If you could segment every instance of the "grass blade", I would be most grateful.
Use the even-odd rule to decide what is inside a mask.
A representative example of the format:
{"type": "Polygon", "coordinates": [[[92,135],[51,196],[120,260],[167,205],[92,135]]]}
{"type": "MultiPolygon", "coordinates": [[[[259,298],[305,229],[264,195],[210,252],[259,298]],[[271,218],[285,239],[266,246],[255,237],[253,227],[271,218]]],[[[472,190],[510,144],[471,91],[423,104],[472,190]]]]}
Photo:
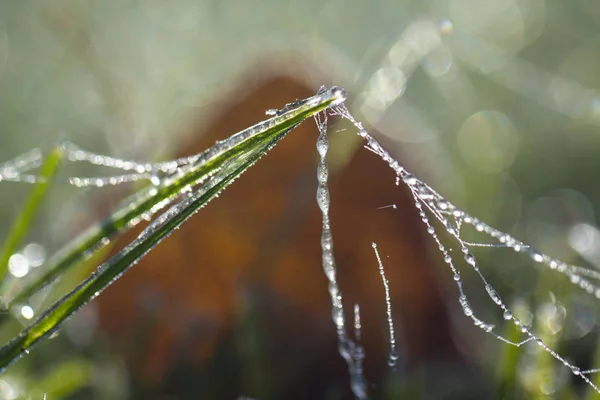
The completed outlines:
{"type": "Polygon", "coordinates": [[[220,193],[223,189],[252,165],[292,129],[306,119],[328,107],[339,104],[345,100],[345,94],[341,89],[334,88],[304,101],[293,103],[284,112],[262,124],[257,125],[233,136],[229,140],[241,136],[242,140],[234,146],[230,146],[225,152],[219,151],[219,146],[228,145],[224,142],[218,143],[210,150],[220,154],[218,163],[214,158],[197,168],[192,168],[187,174],[192,175],[197,174],[197,169],[203,170],[203,176],[211,176],[201,187],[168,210],[156,219],[131,243],[106,262],[98,267],[88,278],[50,307],[27,328],[0,349],[0,372],[32,349],[35,345],[58,329],[65,320],[117,279],[161,241],[186,220],[220,193]]]}
{"type": "Polygon", "coordinates": [[[161,186],[146,188],[130,197],[121,207],[98,224],[91,227],[49,259],[43,273],[33,277],[23,285],[19,292],[7,295],[6,300],[9,305],[27,302],[28,298],[99,249],[118,234],[126,231],[133,225],[132,221],[139,220],[141,216],[152,211],[158,204],[167,205],[175,199],[186,186],[194,185],[203,180],[225,163],[241,154],[240,147],[226,143],[232,139],[243,144],[245,136],[260,135],[271,129],[285,130],[327,108],[345,100],[344,90],[334,87],[328,91],[305,100],[297,101],[286,106],[276,116],[244,130],[204,152],[198,163],[189,166],[184,175],[175,174],[166,178],[161,186]]]}
{"type": "Polygon", "coordinates": [[[0,284],[2,283],[8,269],[9,259],[15,252],[25,236],[36,213],[46,193],[51,181],[57,170],[63,158],[63,152],[61,148],[57,147],[48,155],[41,167],[40,174],[41,180],[35,184],[23,207],[16,220],[10,229],[8,235],[2,248],[2,252],[0,255],[0,284]]]}

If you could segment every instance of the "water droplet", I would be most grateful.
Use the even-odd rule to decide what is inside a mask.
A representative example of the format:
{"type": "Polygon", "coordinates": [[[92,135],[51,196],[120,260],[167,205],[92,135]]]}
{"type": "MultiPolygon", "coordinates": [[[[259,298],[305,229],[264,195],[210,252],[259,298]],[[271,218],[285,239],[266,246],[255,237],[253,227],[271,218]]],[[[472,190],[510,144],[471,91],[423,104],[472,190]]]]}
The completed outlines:
{"type": "Polygon", "coordinates": [[[510,321],[513,317],[512,313],[508,310],[505,310],[503,314],[503,318],[508,321],[509,319],[510,321]]]}
{"type": "Polygon", "coordinates": [[[346,90],[342,88],[337,86],[333,86],[330,90],[331,90],[331,94],[332,96],[335,100],[332,104],[337,105],[343,103],[346,99],[347,98],[347,94],[346,90]]]}
{"type": "Polygon", "coordinates": [[[326,156],[328,149],[328,139],[326,135],[320,135],[317,141],[317,150],[319,154],[322,158],[326,156]]]}
{"type": "Polygon", "coordinates": [[[464,257],[466,262],[471,265],[474,266],[476,265],[476,260],[474,256],[470,253],[467,252],[464,257]]]}
{"type": "Polygon", "coordinates": [[[513,248],[515,252],[520,252],[522,249],[522,245],[519,243],[518,243],[514,245],[513,248]]]}
{"type": "Polygon", "coordinates": [[[457,274],[454,274],[453,278],[456,282],[460,281],[461,277],[459,273],[455,273],[457,274]]]}
{"type": "Polygon", "coordinates": [[[150,179],[151,184],[155,186],[160,186],[161,182],[161,178],[157,175],[155,174],[151,176],[150,179]]]}
{"type": "Polygon", "coordinates": [[[452,261],[452,259],[450,255],[448,253],[446,256],[445,254],[444,261],[447,263],[451,263],[452,261]]]}
{"type": "Polygon", "coordinates": [[[317,168],[317,177],[319,182],[322,183],[326,182],[328,178],[328,170],[327,166],[323,163],[319,163],[318,167],[317,168]]]}
{"type": "Polygon", "coordinates": [[[499,295],[495,289],[489,284],[485,284],[487,285],[485,287],[487,292],[490,297],[496,304],[501,305],[502,303],[502,301],[499,295]]]}
{"type": "Polygon", "coordinates": [[[468,300],[465,295],[462,295],[459,297],[459,301],[465,315],[470,317],[471,316],[473,315],[473,311],[469,304],[468,300]]]}
{"type": "Polygon", "coordinates": [[[273,116],[277,115],[278,109],[272,108],[267,110],[266,109],[265,114],[269,116],[273,116]]]}
{"type": "Polygon", "coordinates": [[[541,262],[545,259],[543,257],[540,253],[534,252],[532,251],[530,254],[531,258],[535,261],[537,262],[541,262]]]}
{"type": "Polygon", "coordinates": [[[396,366],[397,362],[397,361],[399,357],[396,351],[392,351],[389,356],[388,359],[388,364],[391,368],[392,367],[396,366]]]}
{"type": "Polygon", "coordinates": [[[418,181],[416,177],[412,174],[408,173],[410,174],[406,174],[403,179],[405,183],[411,186],[415,185],[418,181]]]}

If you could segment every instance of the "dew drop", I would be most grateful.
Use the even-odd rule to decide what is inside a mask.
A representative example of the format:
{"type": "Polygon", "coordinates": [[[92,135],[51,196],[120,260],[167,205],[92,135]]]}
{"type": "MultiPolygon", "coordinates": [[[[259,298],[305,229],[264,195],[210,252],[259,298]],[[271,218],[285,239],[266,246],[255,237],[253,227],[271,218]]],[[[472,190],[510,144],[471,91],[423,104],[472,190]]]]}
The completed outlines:
{"type": "Polygon", "coordinates": [[[464,257],[466,262],[471,265],[475,266],[476,264],[476,260],[473,254],[467,252],[464,257]]]}
{"type": "Polygon", "coordinates": [[[409,173],[404,176],[403,181],[407,184],[411,186],[415,185],[418,181],[416,177],[412,174],[409,173]]]}
{"type": "Polygon", "coordinates": [[[503,314],[503,318],[508,321],[509,319],[510,321],[513,317],[512,313],[508,310],[505,310],[503,314]]]}
{"type": "Polygon", "coordinates": [[[392,351],[394,352],[391,352],[388,358],[388,364],[391,368],[392,367],[396,366],[397,362],[397,361],[399,357],[396,351],[392,351]]]}
{"type": "Polygon", "coordinates": [[[497,304],[500,305],[502,304],[502,301],[499,295],[495,289],[489,284],[485,284],[487,285],[485,287],[488,294],[492,300],[493,301],[497,304]]]}
{"type": "Polygon", "coordinates": [[[470,317],[471,316],[473,315],[473,311],[465,295],[461,295],[459,298],[459,301],[465,315],[470,317]]]}

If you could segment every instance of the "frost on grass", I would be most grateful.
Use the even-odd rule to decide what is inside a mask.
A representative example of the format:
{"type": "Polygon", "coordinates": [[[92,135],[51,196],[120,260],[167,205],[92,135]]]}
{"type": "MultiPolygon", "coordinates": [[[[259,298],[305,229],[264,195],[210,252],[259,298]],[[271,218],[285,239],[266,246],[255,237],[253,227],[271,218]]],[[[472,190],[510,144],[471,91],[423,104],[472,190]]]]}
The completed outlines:
{"type": "MultiPolygon", "coordinates": [[[[338,100],[333,108],[316,115],[315,119],[319,133],[317,148],[320,158],[317,170],[318,185],[316,199],[322,214],[322,267],[327,280],[331,303],[332,320],[336,329],[339,353],[348,365],[352,391],[359,400],[367,398],[367,383],[363,373],[363,363],[365,351],[360,343],[361,330],[360,305],[354,305],[354,338],[350,337],[347,331],[342,294],[338,284],[331,222],[329,217],[330,199],[328,184],[327,154],[329,146],[327,134],[327,123],[328,115],[340,116],[350,121],[357,129],[359,134],[366,142],[366,148],[377,155],[396,172],[396,185],[404,184],[409,190],[428,234],[436,244],[457,288],[457,301],[465,316],[477,327],[504,343],[518,347],[529,342],[546,352],[561,363],[574,375],[579,377],[600,394],[599,388],[590,380],[590,374],[600,371],[596,369],[582,370],[552,348],[535,333],[533,327],[519,320],[480,270],[476,257],[471,253],[474,247],[502,247],[524,254],[534,262],[545,266],[551,270],[567,276],[572,283],[595,297],[600,299],[600,288],[596,282],[600,277],[599,272],[568,264],[544,254],[538,252],[519,240],[486,224],[455,206],[407,170],[380,145],[349,112],[344,104],[345,94],[340,88],[332,88],[329,92],[334,94],[338,100]],[[497,333],[495,327],[478,317],[464,290],[460,270],[461,265],[474,270],[491,301],[498,308],[506,322],[514,324],[522,333],[522,340],[515,342],[497,333]],[[486,236],[493,243],[471,242],[463,239],[461,230],[466,225],[470,225],[478,232],[486,236]],[[442,243],[437,231],[439,225],[458,245],[460,250],[458,258],[442,243]]],[[[264,127],[270,120],[247,129],[206,151],[189,157],[158,163],[144,163],[91,153],[67,142],[60,144],[70,162],[85,162],[122,171],[122,174],[106,177],[67,177],[67,183],[76,186],[94,186],[101,187],[139,180],[147,180],[156,185],[164,185],[171,179],[185,175],[191,168],[206,161],[264,127]]],[[[43,153],[35,149],[0,165],[0,181],[35,183],[40,181],[40,177],[32,173],[43,162],[43,153]]],[[[386,312],[389,334],[389,365],[394,366],[397,357],[389,287],[377,245],[372,243],[384,288],[386,312]]],[[[145,233],[164,223],[196,196],[188,196],[150,224],[145,233]]],[[[306,99],[291,103],[280,110],[268,110],[267,115],[278,117],[310,100],[306,99]]],[[[380,208],[397,208],[394,203],[380,208]]],[[[326,91],[321,90],[315,98],[326,91]]]]}

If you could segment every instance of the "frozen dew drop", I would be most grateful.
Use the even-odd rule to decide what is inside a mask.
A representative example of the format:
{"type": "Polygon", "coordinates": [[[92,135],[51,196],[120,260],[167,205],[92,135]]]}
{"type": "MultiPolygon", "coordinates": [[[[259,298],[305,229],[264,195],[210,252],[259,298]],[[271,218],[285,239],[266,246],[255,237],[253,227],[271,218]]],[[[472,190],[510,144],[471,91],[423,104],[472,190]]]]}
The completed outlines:
{"type": "Polygon", "coordinates": [[[444,261],[449,264],[450,263],[452,262],[452,259],[450,255],[449,254],[445,255],[444,260],[444,261]]]}
{"type": "Polygon", "coordinates": [[[580,375],[581,373],[581,372],[580,368],[576,366],[572,366],[572,368],[571,369],[574,375],[580,375]]]}
{"type": "Polygon", "coordinates": [[[432,199],[434,196],[430,189],[423,185],[421,185],[420,187],[419,185],[418,192],[420,197],[425,200],[430,199],[432,199]]]}
{"type": "Polygon", "coordinates": [[[514,245],[513,248],[515,252],[519,252],[522,251],[523,248],[521,244],[519,243],[518,243],[514,245]]]}
{"type": "Polygon", "coordinates": [[[396,351],[392,351],[389,356],[388,359],[388,364],[391,368],[392,367],[396,366],[398,358],[399,358],[398,354],[396,351]]]}
{"type": "Polygon", "coordinates": [[[470,305],[466,296],[464,295],[462,295],[459,297],[459,301],[465,315],[470,317],[471,316],[473,315],[473,311],[470,305]]]}
{"type": "Polygon", "coordinates": [[[411,186],[412,186],[416,185],[418,181],[415,175],[408,173],[410,174],[406,174],[403,178],[403,181],[407,184],[411,186]]]}
{"type": "Polygon", "coordinates": [[[467,252],[464,257],[466,262],[471,265],[474,266],[476,265],[476,260],[473,254],[467,252]]]}
{"type": "Polygon", "coordinates": [[[317,190],[317,202],[319,206],[323,212],[327,212],[329,208],[330,197],[327,188],[320,186],[317,190]]]}
{"type": "Polygon", "coordinates": [[[530,257],[536,262],[542,262],[544,260],[543,256],[539,253],[535,252],[531,252],[530,257]]]}
{"type": "Polygon", "coordinates": [[[512,313],[508,310],[505,310],[503,314],[503,318],[508,321],[509,319],[510,321],[513,317],[512,313]]]}
{"type": "Polygon", "coordinates": [[[489,296],[496,304],[501,305],[502,303],[502,301],[499,295],[495,289],[489,284],[486,284],[485,288],[489,296]]]}
{"type": "Polygon", "coordinates": [[[435,231],[434,227],[433,226],[429,226],[427,229],[427,231],[429,234],[433,234],[435,231]]]}
{"type": "Polygon", "coordinates": [[[268,116],[275,116],[277,114],[278,110],[279,109],[272,108],[267,110],[266,109],[265,114],[268,116]]]}
{"type": "Polygon", "coordinates": [[[340,307],[335,307],[332,312],[332,317],[333,321],[337,328],[343,328],[344,326],[344,320],[343,309],[339,308],[340,307]]]}
{"type": "Polygon", "coordinates": [[[453,277],[454,281],[459,282],[461,278],[461,277],[459,273],[455,273],[453,277]]]}
{"type": "Polygon", "coordinates": [[[318,181],[322,183],[327,181],[328,177],[328,170],[327,166],[323,163],[319,163],[319,164],[317,168],[317,175],[318,181]]]}
{"type": "Polygon", "coordinates": [[[343,103],[346,99],[347,98],[347,94],[346,90],[338,86],[334,86],[330,89],[331,93],[331,94],[334,99],[334,103],[332,104],[337,105],[343,103]]]}
{"type": "Polygon", "coordinates": [[[321,157],[325,157],[327,153],[328,149],[328,140],[327,136],[323,135],[320,135],[317,141],[317,150],[319,154],[321,157]]]}

